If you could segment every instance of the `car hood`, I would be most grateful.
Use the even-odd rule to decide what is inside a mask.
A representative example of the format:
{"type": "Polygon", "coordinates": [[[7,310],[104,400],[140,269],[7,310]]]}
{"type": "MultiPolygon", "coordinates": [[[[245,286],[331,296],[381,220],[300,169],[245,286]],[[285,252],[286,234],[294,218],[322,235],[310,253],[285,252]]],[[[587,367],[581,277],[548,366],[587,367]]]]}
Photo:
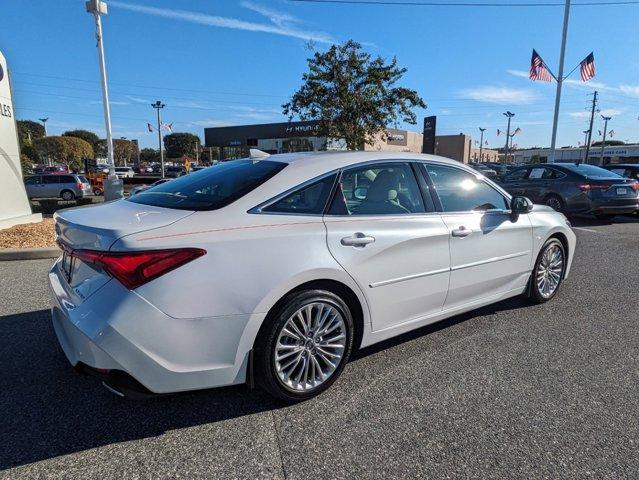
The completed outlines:
{"type": "Polygon", "coordinates": [[[108,250],[116,240],[125,236],[166,226],[192,215],[192,211],[179,210],[162,208],[139,204],[124,200],[119,200],[94,206],[71,208],[58,212],[54,215],[56,235],[59,240],[73,249],[83,248],[87,249],[108,250]]]}

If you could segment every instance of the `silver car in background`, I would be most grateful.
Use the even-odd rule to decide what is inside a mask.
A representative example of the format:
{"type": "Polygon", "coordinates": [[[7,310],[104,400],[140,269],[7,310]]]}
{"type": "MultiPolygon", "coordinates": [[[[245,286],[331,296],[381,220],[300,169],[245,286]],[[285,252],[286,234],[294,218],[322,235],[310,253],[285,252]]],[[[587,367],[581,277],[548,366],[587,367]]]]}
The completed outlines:
{"type": "Polygon", "coordinates": [[[72,174],[45,174],[29,176],[25,180],[25,186],[27,195],[29,199],[40,198],[60,198],[68,201],[92,195],[93,194],[90,182],[84,175],[72,174]]]}

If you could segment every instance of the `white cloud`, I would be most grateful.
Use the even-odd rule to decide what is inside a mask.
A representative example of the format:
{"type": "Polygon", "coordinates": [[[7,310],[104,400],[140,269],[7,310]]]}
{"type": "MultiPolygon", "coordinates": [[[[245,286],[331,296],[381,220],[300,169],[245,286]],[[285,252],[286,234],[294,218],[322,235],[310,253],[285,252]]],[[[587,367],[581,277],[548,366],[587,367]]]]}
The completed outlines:
{"type": "Polygon", "coordinates": [[[215,27],[274,34],[306,40],[311,40],[322,43],[333,43],[334,41],[330,35],[322,32],[314,32],[297,28],[291,25],[296,20],[292,16],[274,11],[268,8],[245,2],[243,6],[267,17],[271,23],[263,23],[251,22],[235,18],[212,15],[191,11],[153,7],[133,4],[114,0],[109,2],[110,6],[144,14],[215,27]]]}
{"type": "MultiPolygon", "coordinates": [[[[604,109],[598,112],[600,115],[607,116],[615,116],[620,115],[625,111],[616,109],[604,109]]],[[[569,112],[569,115],[576,118],[589,118],[592,112],[584,110],[584,111],[569,112]]]]}
{"type": "Polygon", "coordinates": [[[619,88],[620,92],[626,95],[639,98],[639,86],[625,85],[620,85],[619,88]]]}
{"type": "Polygon", "coordinates": [[[507,70],[507,74],[508,73],[513,76],[529,79],[529,72],[524,71],[520,70],[507,70]]]}
{"type": "Polygon", "coordinates": [[[475,100],[481,102],[505,105],[514,105],[529,104],[536,100],[537,96],[534,91],[527,89],[518,89],[506,87],[485,86],[460,91],[460,97],[475,100]]]}

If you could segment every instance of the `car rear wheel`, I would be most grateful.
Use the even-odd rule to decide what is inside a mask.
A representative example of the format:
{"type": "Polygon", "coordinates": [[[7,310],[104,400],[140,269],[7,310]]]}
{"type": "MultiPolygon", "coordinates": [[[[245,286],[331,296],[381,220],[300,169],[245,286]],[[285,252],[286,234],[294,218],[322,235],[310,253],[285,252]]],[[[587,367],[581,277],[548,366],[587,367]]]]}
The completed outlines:
{"type": "Polygon", "coordinates": [[[256,380],[264,389],[277,398],[291,402],[305,400],[317,395],[331,386],[340,375],[352,351],[353,335],[353,322],[351,313],[347,305],[339,296],[325,290],[310,290],[295,293],[289,297],[278,311],[269,317],[261,329],[254,347],[254,364],[256,380]]]}
{"type": "Polygon", "coordinates": [[[75,194],[71,191],[69,190],[65,190],[61,192],[61,198],[66,201],[70,201],[74,199],[75,198],[75,194]]]}
{"type": "Polygon", "coordinates": [[[545,205],[550,207],[559,212],[563,212],[565,209],[565,205],[562,199],[562,198],[557,195],[549,195],[549,196],[545,198],[544,203],[545,205]]]}
{"type": "Polygon", "coordinates": [[[543,303],[552,299],[556,294],[564,277],[566,265],[566,259],[565,250],[562,243],[555,238],[551,238],[545,243],[540,252],[536,261],[530,280],[528,291],[528,296],[530,300],[536,303],[543,303]]]}

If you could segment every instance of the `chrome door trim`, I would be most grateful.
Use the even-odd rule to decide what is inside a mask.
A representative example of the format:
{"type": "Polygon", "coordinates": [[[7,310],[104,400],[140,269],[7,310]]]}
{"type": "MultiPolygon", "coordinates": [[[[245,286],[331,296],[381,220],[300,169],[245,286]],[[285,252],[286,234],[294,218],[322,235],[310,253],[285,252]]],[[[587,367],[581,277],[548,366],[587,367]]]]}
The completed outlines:
{"type": "Polygon", "coordinates": [[[369,288],[374,288],[388,285],[405,281],[434,275],[449,272],[451,268],[444,268],[442,269],[434,270],[432,271],[414,274],[381,281],[369,284],[369,288]]]}
{"type": "Polygon", "coordinates": [[[451,271],[455,271],[473,267],[505,260],[516,258],[529,255],[532,251],[528,250],[527,251],[519,252],[502,256],[494,257],[491,258],[457,266],[451,266],[451,271]]]}

